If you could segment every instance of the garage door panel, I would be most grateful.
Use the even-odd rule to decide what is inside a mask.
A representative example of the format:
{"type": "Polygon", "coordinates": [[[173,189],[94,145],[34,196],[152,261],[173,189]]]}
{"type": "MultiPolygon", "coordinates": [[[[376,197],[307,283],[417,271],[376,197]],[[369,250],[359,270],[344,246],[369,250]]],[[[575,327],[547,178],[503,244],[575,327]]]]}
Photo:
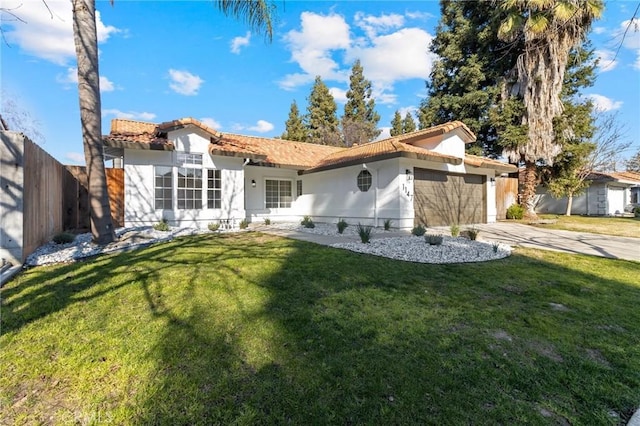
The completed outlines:
{"type": "Polygon", "coordinates": [[[416,169],[414,173],[414,200],[415,222],[429,226],[437,226],[457,224],[481,223],[485,221],[485,212],[484,177],[479,175],[463,175],[449,174],[422,169],[416,169]]]}

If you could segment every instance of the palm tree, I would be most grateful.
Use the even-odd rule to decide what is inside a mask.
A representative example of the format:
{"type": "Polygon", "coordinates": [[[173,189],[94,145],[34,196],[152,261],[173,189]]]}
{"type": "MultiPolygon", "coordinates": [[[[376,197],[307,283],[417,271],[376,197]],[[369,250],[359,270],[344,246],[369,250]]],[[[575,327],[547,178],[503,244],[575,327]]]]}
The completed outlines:
{"type": "MultiPolygon", "coordinates": [[[[91,230],[94,240],[99,244],[106,244],[116,240],[111,216],[104,163],[101,121],[101,108],[97,40],[95,13],[95,0],[72,0],[74,38],[78,68],[78,80],[81,122],[88,181],[89,203],[91,215],[91,230]]],[[[215,0],[215,5],[226,15],[243,20],[259,33],[264,32],[267,39],[272,41],[273,27],[272,17],[275,8],[268,0],[215,0]]]]}
{"type": "Polygon", "coordinates": [[[518,58],[510,93],[522,97],[525,108],[521,123],[527,127],[527,140],[523,144],[507,147],[504,152],[512,162],[525,162],[525,176],[521,202],[526,208],[529,215],[535,216],[533,201],[537,182],[537,172],[536,163],[540,161],[551,165],[561,150],[554,137],[553,119],[562,113],[562,103],[560,97],[565,70],[567,66],[570,50],[582,42],[593,21],[601,16],[604,6],[602,0],[504,0],[499,4],[506,17],[499,28],[498,36],[505,41],[522,41],[524,46],[524,51],[518,58]]]}

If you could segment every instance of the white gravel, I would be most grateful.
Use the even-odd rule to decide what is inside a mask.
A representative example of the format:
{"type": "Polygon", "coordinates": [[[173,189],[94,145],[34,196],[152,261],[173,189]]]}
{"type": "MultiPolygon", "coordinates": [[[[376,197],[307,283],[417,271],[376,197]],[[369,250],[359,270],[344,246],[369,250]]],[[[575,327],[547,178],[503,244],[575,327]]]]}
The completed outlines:
{"type": "MultiPolygon", "coordinates": [[[[328,224],[316,224],[316,228],[305,228],[296,223],[278,223],[270,226],[275,228],[335,237],[345,241],[332,244],[332,247],[412,262],[429,263],[452,263],[479,262],[500,259],[510,255],[511,247],[507,245],[481,241],[471,241],[463,237],[455,238],[444,236],[443,245],[433,246],[426,243],[424,238],[410,235],[402,236],[376,228],[372,229],[371,240],[368,244],[361,243],[358,236],[356,226],[351,225],[345,229],[343,234],[338,234],[336,226],[328,224]]],[[[94,244],[90,233],[77,235],[73,243],[65,244],[57,244],[50,242],[40,247],[26,259],[25,265],[30,266],[71,262],[104,253],[136,249],[156,243],[169,241],[179,236],[202,234],[212,232],[206,229],[184,228],[173,228],[168,232],[157,231],[150,227],[137,227],[133,228],[120,228],[116,231],[117,241],[106,246],[94,244]]],[[[234,231],[218,231],[222,232],[236,232],[234,231]]]]}

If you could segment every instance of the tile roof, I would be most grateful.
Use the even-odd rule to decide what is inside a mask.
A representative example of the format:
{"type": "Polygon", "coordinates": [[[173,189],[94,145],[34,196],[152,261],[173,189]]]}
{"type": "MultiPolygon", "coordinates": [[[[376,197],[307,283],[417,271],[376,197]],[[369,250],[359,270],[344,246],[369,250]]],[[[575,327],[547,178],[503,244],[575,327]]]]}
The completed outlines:
{"type": "Polygon", "coordinates": [[[495,160],[489,158],[466,154],[464,162],[468,165],[476,167],[486,168],[493,169],[502,173],[513,173],[518,171],[518,167],[514,165],[495,160]]]}
{"type": "Polygon", "coordinates": [[[157,125],[154,123],[136,121],[124,119],[112,119],[111,124],[111,133],[126,134],[132,134],[149,133],[154,134],[156,131],[157,125]]]}
{"type": "Polygon", "coordinates": [[[154,133],[142,132],[144,133],[129,133],[131,132],[115,133],[113,132],[108,135],[103,137],[103,141],[106,146],[114,148],[142,149],[161,150],[174,150],[175,148],[173,142],[163,137],[159,137],[154,133]]]}
{"type": "Polygon", "coordinates": [[[309,169],[305,170],[305,173],[315,172],[340,167],[357,164],[367,161],[375,161],[388,158],[401,157],[415,158],[452,164],[459,164],[463,161],[459,158],[442,154],[399,142],[396,137],[383,140],[341,149],[327,156],[322,159],[309,169]]]}
{"type": "Polygon", "coordinates": [[[460,121],[453,121],[413,132],[395,136],[398,141],[403,142],[410,143],[415,140],[427,138],[447,133],[457,129],[460,129],[463,133],[463,139],[465,143],[470,143],[476,141],[476,136],[465,124],[460,121]]]}
{"type": "Polygon", "coordinates": [[[161,131],[168,131],[183,128],[189,125],[192,125],[214,136],[219,135],[219,132],[198,120],[194,119],[190,117],[164,122],[156,126],[161,131]]]}
{"type": "Polygon", "coordinates": [[[615,181],[623,183],[636,184],[640,184],[640,173],[634,172],[627,171],[623,172],[591,172],[588,179],[599,181],[615,181]]]}

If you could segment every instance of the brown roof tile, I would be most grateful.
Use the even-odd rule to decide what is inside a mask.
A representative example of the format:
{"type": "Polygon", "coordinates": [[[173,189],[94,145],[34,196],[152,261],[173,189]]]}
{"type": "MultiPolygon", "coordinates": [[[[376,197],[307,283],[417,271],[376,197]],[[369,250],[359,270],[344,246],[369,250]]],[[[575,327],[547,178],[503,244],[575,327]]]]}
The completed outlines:
{"type": "Polygon", "coordinates": [[[111,122],[111,126],[110,133],[126,134],[155,133],[157,125],[154,123],[143,122],[124,119],[113,119],[111,122]]]}
{"type": "Polygon", "coordinates": [[[466,154],[464,162],[468,165],[478,167],[493,169],[498,171],[502,173],[513,173],[518,171],[517,166],[495,160],[489,158],[466,154]]]}
{"type": "Polygon", "coordinates": [[[450,132],[456,129],[462,130],[464,137],[464,142],[469,143],[474,142],[476,138],[475,134],[463,123],[460,121],[454,121],[413,132],[395,136],[398,141],[407,143],[411,143],[411,141],[422,139],[450,132]]]}
{"type": "Polygon", "coordinates": [[[161,123],[157,126],[159,130],[164,131],[168,131],[177,129],[192,125],[214,136],[218,136],[219,132],[203,123],[195,119],[188,117],[161,123]]]}
{"type": "Polygon", "coordinates": [[[103,137],[104,145],[115,148],[143,149],[162,150],[174,150],[174,143],[164,138],[158,137],[153,133],[112,133],[103,137]]]}

